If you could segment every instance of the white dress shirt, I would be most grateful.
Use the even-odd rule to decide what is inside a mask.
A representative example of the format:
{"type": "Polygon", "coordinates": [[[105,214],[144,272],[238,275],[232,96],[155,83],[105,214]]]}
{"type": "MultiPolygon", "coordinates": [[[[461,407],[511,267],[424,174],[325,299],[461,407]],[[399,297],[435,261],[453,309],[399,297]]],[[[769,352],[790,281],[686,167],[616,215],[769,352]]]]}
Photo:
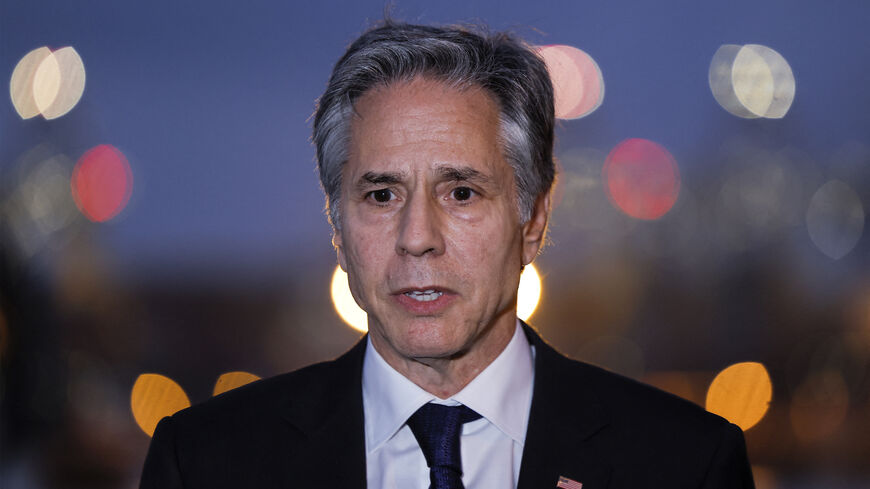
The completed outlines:
{"type": "Polygon", "coordinates": [[[534,353],[518,321],[515,333],[503,352],[461,391],[448,399],[442,400],[424,390],[393,369],[373,347],[369,338],[365,354],[362,379],[366,445],[367,487],[374,489],[427,489],[430,483],[429,472],[424,456],[406,421],[421,406],[431,401],[448,405],[465,404],[483,417],[463,425],[460,444],[463,472],[462,480],[466,489],[516,488],[519,473],[532,396],[534,367],[533,358],[534,353]]]}

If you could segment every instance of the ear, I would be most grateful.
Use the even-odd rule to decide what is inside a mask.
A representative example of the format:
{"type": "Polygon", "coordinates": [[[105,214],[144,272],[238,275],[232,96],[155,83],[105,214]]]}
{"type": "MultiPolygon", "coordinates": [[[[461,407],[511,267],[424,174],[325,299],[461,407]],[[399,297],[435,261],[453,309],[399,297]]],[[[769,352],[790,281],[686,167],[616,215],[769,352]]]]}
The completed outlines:
{"type": "Polygon", "coordinates": [[[532,262],[542,247],[545,237],[550,211],[550,192],[543,192],[536,200],[531,217],[522,227],[522,236],[523,242],[522,257],[524,266],[532,262]]]}
{"type": "Polygon", "coordinates": [[[341,268],[346,274],[347,268],[346,259],[343,247],[343,241],[340,230],[333,229],[332,243],[335,249],[336,249],[338,261],[341,268]]]}

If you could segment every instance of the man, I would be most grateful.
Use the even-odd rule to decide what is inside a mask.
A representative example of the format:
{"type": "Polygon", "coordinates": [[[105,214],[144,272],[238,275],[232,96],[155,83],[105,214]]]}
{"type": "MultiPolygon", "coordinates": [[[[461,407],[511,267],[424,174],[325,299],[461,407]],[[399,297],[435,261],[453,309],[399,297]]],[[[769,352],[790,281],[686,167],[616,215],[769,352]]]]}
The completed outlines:
{"type": "Polygon", "coordinates": [[[347,272],[353,297],[368,314],[369,335],[339,359],[246,386],[164,419],[156,429],[142,479],[142,488],[306,487],[439,488],[733,488],[753,486],[740,429],[681,399],[559,355],[516,317],[517,286],[522,268],[536,258],[545,236],[554,171],[552,156],[554,116],[552,87],[544,63],[525,46],[507,34],[478,34],[467,30],[388,23],[360,37],[337,64],[316,112],[314,133],[319,169],[340,266],[347,272]]]}

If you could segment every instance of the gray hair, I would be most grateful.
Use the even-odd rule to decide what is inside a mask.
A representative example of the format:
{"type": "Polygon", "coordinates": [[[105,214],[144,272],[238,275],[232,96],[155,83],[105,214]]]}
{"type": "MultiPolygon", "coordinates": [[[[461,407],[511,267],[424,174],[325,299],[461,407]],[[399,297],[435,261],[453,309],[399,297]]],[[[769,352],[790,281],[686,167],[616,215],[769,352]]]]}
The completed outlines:
{"type": "Polygon", "coordinates": [[[369,90],[421,76],[437,80],[457,89],[477,87],[485,89],[498,104],[500,112],[500,139],[505,158],[514,170],[517,189],[519,215],[523,223],[530,219],[537,197],[551,188],[555,172],[553,160],[554,120],[553,88],[545,65],[541,58],[524,43],[508,33],[475,32],[464,27],[436,27],[398,23],[388,20],[385,24],[367,31],[354,42],[334,67],[328,86],[318,102],[314,118],[313,134],[320,180],[326,196],[326,208],[330,222],[336,230],[341,229],[340,196],[343,164],[348,160],[351,121],[356,100],[369,90]]]}

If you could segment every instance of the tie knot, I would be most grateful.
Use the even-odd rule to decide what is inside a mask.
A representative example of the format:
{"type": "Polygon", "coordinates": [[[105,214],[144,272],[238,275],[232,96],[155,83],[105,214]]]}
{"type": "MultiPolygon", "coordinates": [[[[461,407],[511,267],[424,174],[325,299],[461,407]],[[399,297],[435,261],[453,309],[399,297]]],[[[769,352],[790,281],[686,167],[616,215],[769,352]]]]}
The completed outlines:
{"type": "Polygon", "coordinates": [[[422,450],[427,463],[431,470],[432,488],[449,487],[461,487],[461,478],[462,470],[461,466],[460,443],[461,428],[463,424],[480,418],[479,414],[464,405],[451,406],[429,403],[419,408],[409,419],[407,423],[417,440],[422,450]],[[458,481],[459,485],[450,485],[447,480],[458,481]],[[443,478],[446,485],[441,485],[438,480],[443,478]]]}
{"type": "Polygon", "coordinates": [[[436,426],[455,425],[460,426],[465,423],[481,418],[481,415],[466,406],[461,404],[454,406],[443,405],[430,402],[422,406],[413,414],[409,420],[409,424],[414,423],[422,423],[436,426]]]}

